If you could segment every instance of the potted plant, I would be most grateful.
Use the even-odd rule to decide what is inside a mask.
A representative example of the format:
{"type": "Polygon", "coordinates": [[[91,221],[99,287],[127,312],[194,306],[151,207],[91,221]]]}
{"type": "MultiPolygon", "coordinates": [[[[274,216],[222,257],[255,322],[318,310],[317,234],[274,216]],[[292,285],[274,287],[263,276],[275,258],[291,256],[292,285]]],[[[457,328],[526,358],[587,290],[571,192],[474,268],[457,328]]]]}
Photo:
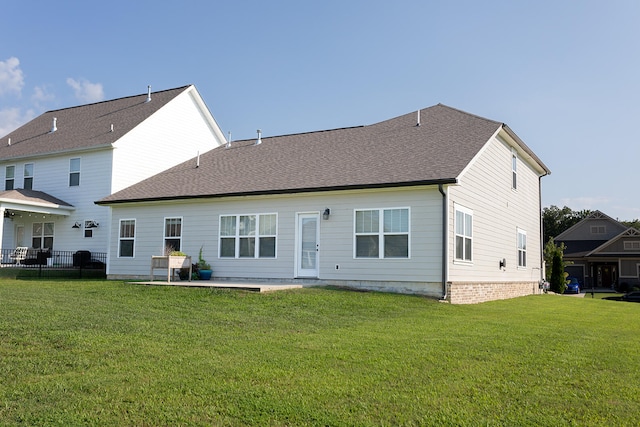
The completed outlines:
{"type": "Polygon", "coordinates": [[[211,266],[203,257],[203,247],[201,247],[199,253],[199,257],[197,265],[198,265],[198,273],[200,280],[210,280],[212,275],[212,271],[211,266]]]}

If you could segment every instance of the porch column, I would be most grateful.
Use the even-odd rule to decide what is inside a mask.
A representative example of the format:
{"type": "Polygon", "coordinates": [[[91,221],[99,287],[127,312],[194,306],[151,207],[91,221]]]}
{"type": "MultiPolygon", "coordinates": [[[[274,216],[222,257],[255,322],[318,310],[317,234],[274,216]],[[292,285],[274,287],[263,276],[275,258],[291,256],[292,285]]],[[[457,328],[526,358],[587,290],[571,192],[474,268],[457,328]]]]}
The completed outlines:
{"type": "MultiPolygon", "coordinates": [[[[3,238],[4,224],[5,220],[4,216],[6,209],[7,208],[1,207],[0,208],[0,218],[2,219],[0,222],[0,251],[5,248],[2,247],[3,238]]],[[[0,253],[0,258],[1,256],[1,251],[0,253]]]]}

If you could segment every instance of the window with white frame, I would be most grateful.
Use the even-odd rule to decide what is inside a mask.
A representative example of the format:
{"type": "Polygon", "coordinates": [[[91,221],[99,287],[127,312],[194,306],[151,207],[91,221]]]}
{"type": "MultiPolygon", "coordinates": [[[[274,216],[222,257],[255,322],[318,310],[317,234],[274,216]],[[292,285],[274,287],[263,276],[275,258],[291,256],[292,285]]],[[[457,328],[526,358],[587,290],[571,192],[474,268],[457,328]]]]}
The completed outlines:
{"type": "Polygon", "coordinates": [[[50,249],[53,247],[54,231],[54,222],[46,222],[42,223],[32,223],[32,248],[37,249],[50,249]]]}
{"type": "Polygon", "coordinates": [[[11,165],[12,166],[6,166],[5,169],[5,190],[13,190],[14,188],[15,172],[15,166],[11,165]]]}
{"type": "Polygon", "coordinates": [[[526,254],[527,236],[526,231],[517,228],[517,247],[518,263],[518,267],[523,268],[527,266],[526,254]]]}
{"type": "Polygon", "coordinates": [[[640,250],[640,241],[624,241],[624,250],[636,251],[640,250]]]}
{"type": "Polygon", "coordinates": [[[136,219],[121,219],[119,226],[119,246],[118,257],[134,257],[135,232],[135,227],[136,219]]]}
{"type": "Polygon", "coordinates": [[[277,214],[268,214],[220,215],[220,222],[219,245],[219,256],[222,258],[276,258],[277,226],[277,214]]]}
{"type": "Polygon", "coordinates": [[[23,184],[23,188],[29,190],[33,189],[34,164],[33,163],[28,163],[24,165],[23,184]]]}
{"type": "Polygon", "coordinates": [[[71,158],[69,165],[69,186],[80,186],[80,158],[71,158]]]}
{"type": "Polygon", "coordinates": [[[410,217],[408,208],[393,208],[389,209],[377,209],[355,210],[355,258],[409,258],[409,247],[410,217]]]}
{"type": "Polygon", "coordinates": [[[518,160],[517,153],[514,148],[514,150],[512,150],[512,189],[517,189],[517,164],[518,160]]]}
{"type": "Polygon", "coordinates": [[[473,211],[460,206],[455,206],[455,260],[471,262],[473,259],[472,255],[473,243],[473,211]]]}
{"type": "Polygon", "coordinates": [[[169,252],[174,251],[181,251],[182,223],[182,218],[178,217],[172,218],[165,218],[164,231],[164,248],[168,250],[169,252]]]}

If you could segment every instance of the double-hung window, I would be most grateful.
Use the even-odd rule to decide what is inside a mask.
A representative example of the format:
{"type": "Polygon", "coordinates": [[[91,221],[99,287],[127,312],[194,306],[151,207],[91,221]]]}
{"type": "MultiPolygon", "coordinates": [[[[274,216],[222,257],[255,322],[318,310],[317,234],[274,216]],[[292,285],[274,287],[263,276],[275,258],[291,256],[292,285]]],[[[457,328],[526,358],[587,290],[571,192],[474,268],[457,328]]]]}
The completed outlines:
{"type": "Polygon", "coordinates": [[[165,218],[164,231],[164,245],[165,249],[169,252],[174,251],[181,251],[182,220],[183,218],[177,217],[172,218],[165,218]]]}
{"type": "Polygon", "coordinates": [[[409,241],[410,227],[409,220],[410,216],[408,208],[394,208],[390,209],[377,209],[355,210],[355,242],[354,246],[355,258],[409,258],[409,241]]]}
{"type": "Polygon", "coordinates": [[[121,219],[119,227],[119,257],[134,257],[135,229],[135,219],[121,219]]]}
{"type": "Polygon", "coordinates": [[[518,160],[517,153],[514,148],[514,150],[512,150],[512,189],[517,189],[517,166],[518,160]]]}
{"type": "Polygon", "coordinates": [[[13,190],[14,188],[15,172],[15,166],[11,165],[12,166],[6,166],[5,169],[5,190],[13,190]]]}
{"type": "Polygon", "coordinates": [[[35,249],[50,249],[53,247],[54,231],[54,223],[50,222],[43,223],[32,223],[32,247],[35,249]]]}
{"type": "Polygon", "coordinates": [[[69,165],[69,186],[80,186],[80,158],[71,158],[69,165]]]}
{"type": "Polygon", "coordinates": [[[244,215],[224,215],[220,216],[220,227],[219,256],[222,258],[276,258],[277,226],[277,214],[246,214],[244,215]]]}
{"type": "Polygon", "coordinates": [[[457,205],[455,208],[455,260],[470,262],[472,261],[473,233],[473,212],[470,210],[457,205]]]}
{"type": "Polygon", "coordinates": [[[527,236],[526,231],[519,229],[517,231],[517,241],[518,263],[518,268],[522,268],[526,267],[526,240],[527,236]]]}
{"type": "Polygon", "coordinates": [[[28,163],[24,165],[23,184],[23,188],[29,190],[33,188],[34,166],[34,164],[32,163],[28,163]]]}

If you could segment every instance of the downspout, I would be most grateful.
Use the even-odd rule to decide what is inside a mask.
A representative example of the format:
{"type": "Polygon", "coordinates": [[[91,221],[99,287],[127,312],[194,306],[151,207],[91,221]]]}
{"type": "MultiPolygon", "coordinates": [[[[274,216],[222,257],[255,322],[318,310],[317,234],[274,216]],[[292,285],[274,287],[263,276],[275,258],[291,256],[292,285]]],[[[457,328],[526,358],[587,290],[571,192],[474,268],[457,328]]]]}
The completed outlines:
{"type": "Polygon", "coordinates": [[[447,197],[445,192],[443,188],[443,184],[438,184],[438,188],[443,197],[442,202],[442,296],[441,300],[446,300],[448,296],[447,293],[447,277],[448,255],[447,235],[448,229],[447,225],[448,221],[447,215],[448,211],[447,202],[447,197]]]}
{"type": "Polygon", "coordinates": [[[539,175],[539,204],[540,226],[540,242],[541,240],[540,249],[540,267],[541,265],[540,274],[540,278],[539,282],[541,285],[546,278],[546,269],[544,257],[544,247],[546,243],[544,237],[544,224],[542,212],[542,201],[541,180],[544,175],[539,175]]]}

